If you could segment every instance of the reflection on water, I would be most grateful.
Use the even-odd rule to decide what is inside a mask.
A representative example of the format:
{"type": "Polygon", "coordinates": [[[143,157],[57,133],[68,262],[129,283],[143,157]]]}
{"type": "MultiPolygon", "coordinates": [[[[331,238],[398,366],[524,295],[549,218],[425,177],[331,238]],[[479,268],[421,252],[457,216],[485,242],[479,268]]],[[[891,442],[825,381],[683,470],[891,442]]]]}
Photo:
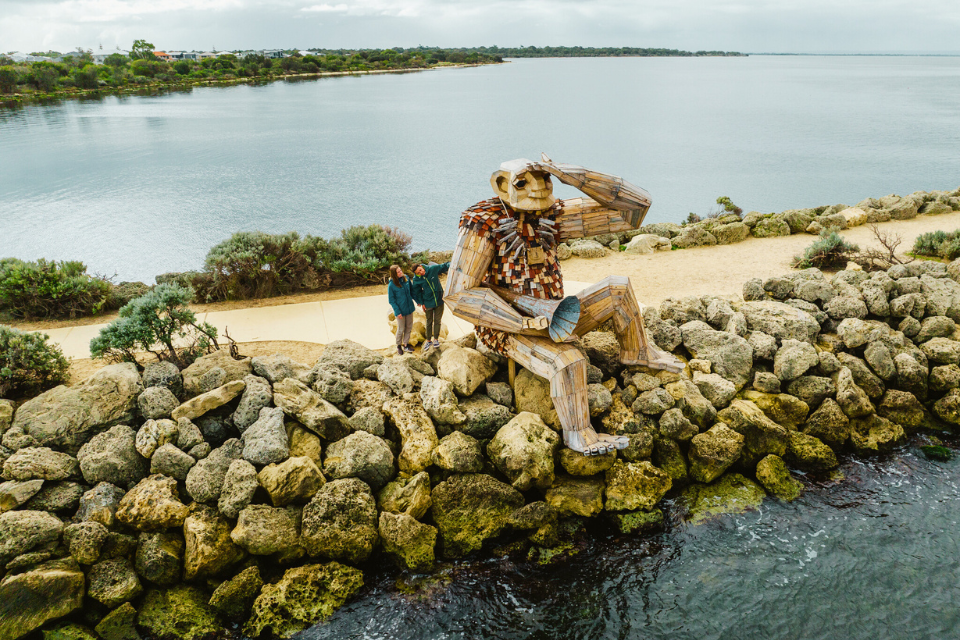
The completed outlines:
{"type": "Polygon", "coordinates": [[[302,638],[541,638],[545,639],[710,638],[949,638],[960,634],[958,570],[960,566],[958,462],[930,463],[911,448],[879,460],[846,460],[840,468],[846,478],[836,483],[810,483],[799,500],[788,505],[768,498],[760,511],[724,518],[699,527],[686,527],[669,503],[672,522],[665,533],[640,538],[616,535],[601,526],[591,531],[592,547],[549,567],[502,559],[459,563],[441,570],[441,579],[416,596],[397,589],[397,572],[387,569],[368,577],[365,592],[328,621],[302,634],[302,638]]]}
{"type": "Polygon", "coordinates": [[[605,58],[522,60],[485,67],[196,89],[181,93],[72,100],[0,112],[0,257],[83,259],[93,271],[149,281],[160,272],[199,268],[208,249],[237,230],[291,231],[331,237],[348,225],[383,223],[411,232],[416,248],[452,248],[460,211],[490,194],[488,176],[503,160],[540,153],[620,175],[651,191],[654,203],[647,222],[684,220],[689,212],[706,213],[723,194],[747,210],[773,211],[841,202],[853,204],[868,196],[957,187],[960,170],[960,58],[809,57],[755,56],[744,58],[605,58]]]}

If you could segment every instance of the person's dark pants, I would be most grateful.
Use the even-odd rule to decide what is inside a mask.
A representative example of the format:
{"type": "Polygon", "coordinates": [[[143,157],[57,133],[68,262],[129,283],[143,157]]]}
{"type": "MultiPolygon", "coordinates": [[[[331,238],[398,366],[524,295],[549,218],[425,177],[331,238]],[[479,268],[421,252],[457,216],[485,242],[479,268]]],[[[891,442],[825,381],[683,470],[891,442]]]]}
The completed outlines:
{"type": "Polygon", "coordinates": [[[441,328],[441,321],[444,309],[444,303],[440,302],[436,307],[429,309],[425,309],[426,323],[425,331],[427,340],[439,339],[441,328]]]}

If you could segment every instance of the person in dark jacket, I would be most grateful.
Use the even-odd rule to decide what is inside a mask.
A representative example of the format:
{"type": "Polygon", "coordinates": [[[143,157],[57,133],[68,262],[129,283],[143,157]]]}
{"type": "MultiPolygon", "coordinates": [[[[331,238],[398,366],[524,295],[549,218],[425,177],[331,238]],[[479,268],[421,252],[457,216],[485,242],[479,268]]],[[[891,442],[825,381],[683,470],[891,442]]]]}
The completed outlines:
{"type": "Polygon", "coordinates": [[[412,294],[415,301],[424,309],[426,317],[426,331],[424,349],[439,347],[439,340],[442,316],[444,311],[443,294],[443,289],[440,283],[439,276],[448,272],[450,263],[448,262],[443,264],[417,265],[414,270],[415,275],[412,280],[412,294]]]}
{"type": "Polygon", "coordinates": [[[391,279],[388,285],[388,300],[393,310],[397,323],[396,343],[398,354],[402,356],[403,352],[412,353],[414,349],[410,341],[411,330],[413,325],[413,314],[415,310],[414,301],[411,290],[411,283],[398,265],[391,265],[390,270],[391,279]]]}

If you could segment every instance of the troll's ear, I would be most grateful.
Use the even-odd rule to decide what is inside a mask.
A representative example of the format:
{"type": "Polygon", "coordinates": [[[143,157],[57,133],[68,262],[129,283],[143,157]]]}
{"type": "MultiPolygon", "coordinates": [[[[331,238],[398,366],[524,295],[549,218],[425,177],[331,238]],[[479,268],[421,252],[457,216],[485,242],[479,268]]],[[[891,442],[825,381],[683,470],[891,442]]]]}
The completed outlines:
{"type": "Polygon", "coordinates": [[[505,200],[509,200],[508,188],[510,184],[511,175],[509,172],[500,170],[492,174],[490,181],[490,183],[496,195],[505,200]]]}

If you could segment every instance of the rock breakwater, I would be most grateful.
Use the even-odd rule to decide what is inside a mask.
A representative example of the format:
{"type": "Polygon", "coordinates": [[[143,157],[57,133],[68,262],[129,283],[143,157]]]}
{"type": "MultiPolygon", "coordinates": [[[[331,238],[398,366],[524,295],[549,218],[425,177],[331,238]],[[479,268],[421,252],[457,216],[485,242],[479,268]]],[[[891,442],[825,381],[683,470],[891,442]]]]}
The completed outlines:
{"type": "Polygon", "coordinates": [[[330,344],[312,368],[281,355],[246,360],[218,351],[181,371],[169,363],[111,365],[74,388],[58,387],[20,405],[0,401],[0,458],[4,481],[0,486],[0,638],[16,639],[38,628],[70,637],[200,638],[232,628],[247,636],[290,636],[325,618],[360,591],[368,564],[386,558],[405,571],[428,572],[440,561],[497,548],[544,562],[573,548],[584,518],[607,517],[620,531],[646,531],[664,520],[659,505],[664,496],[677,494],[691,524],[772,499],[792,500],[803,491],[803,475],[830,473],[843,455],[870,455],[891,450],[917,431],[950,432],[960,423],[960,263],[915,262],[880,272],[842,271],[830,277],[814,268],[744,285],[742,298],[698,297],[668,300],[644,313],[650,337],[686,362],[684,373],[674,374],[618,365],[614,334],[593,331],[577,343],[589,360],[589,407],[597,430],[628,436],[631,446],[615,455],[587,459],[562,447],[546,381],[522,370],[511,389],[503,359],[481,349],[471,335],[424,354],[386,357],[349,341],[330,344]]]}

